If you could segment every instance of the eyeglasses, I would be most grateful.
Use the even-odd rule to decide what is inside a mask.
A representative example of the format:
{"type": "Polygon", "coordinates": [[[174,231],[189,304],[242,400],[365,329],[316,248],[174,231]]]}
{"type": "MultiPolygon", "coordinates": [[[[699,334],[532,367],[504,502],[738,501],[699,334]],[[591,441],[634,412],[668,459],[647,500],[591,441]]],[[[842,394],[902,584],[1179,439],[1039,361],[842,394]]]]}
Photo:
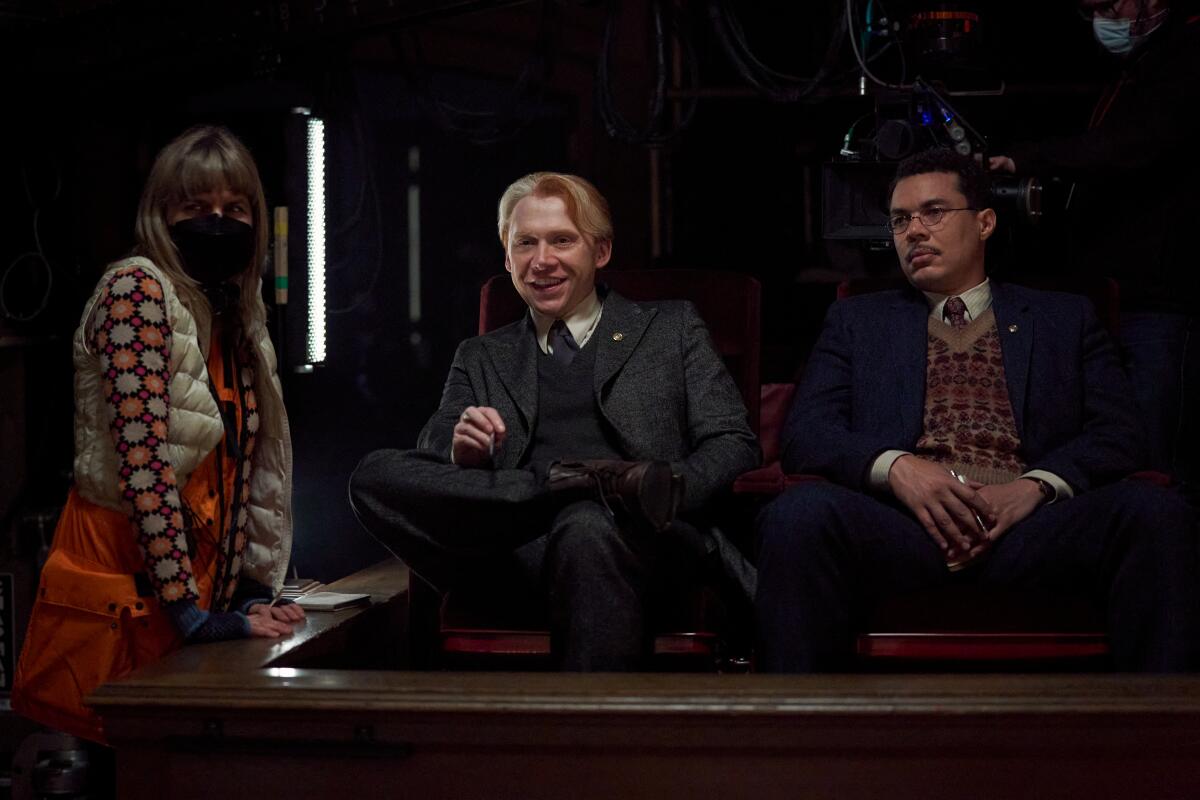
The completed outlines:
{"type": "Polygon", "coordinates": [[[924,227],[930,229],[935,228],[942,223],[947,213],[966,210],[971,211],[978,210],[974,207],[950,208],[933,207],[913,214],[898,214],[891,216],[885,224],[885,228],[894,235],[904,234],[913,218],[918,218],[924,227]]]}

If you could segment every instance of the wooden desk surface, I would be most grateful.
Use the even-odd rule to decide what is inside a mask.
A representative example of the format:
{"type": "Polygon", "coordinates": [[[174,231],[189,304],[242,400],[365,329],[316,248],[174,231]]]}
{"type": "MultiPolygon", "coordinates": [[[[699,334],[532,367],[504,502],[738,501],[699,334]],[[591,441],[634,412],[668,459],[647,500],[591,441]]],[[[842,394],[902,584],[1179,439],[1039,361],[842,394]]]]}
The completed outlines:
{"type": "MultiPolygon", "coordinates": [[[[253,639],[218,642],[184,647],[162,660],[133,675],[136,680],[153,680],[155,676],[176,676],[206,674],[241,676],[266,668],[296,664],[326,656],[342,645],[351,628],[362,623],[361,616],[371,614],[401,599],[408,589],[408,570],[397,560],[387,560],[330,584],[324,589],[350,593],[366,593],[371,595],[371,605],[332,612],[309,612],[304,623],[290,636],[282,639],[253,639]]],[[[103,686],[97,696],[97,702],[102,704],[105,693],[103,686]]]]}
{"type": "MultiPolygon", "coordinates": [[[[368,618],[367,612],[319,615],[293,642],[241,642],[187,648],[159,664],[101,688],[93,697],[117,750],[121,797],[212,797],[299,798],[411,796],[424,798],[509,797],[833,797],[843,798],[1200,797],[1200,677],[1183,676],[1071,675],[840,675],[806,676],[671,674],[446,673],[302,668],[305,653],[325,657],[341,633],[368,618]]],[[[370,591],[379,600],[404,583],[399,565],[383,564],[336,585],[337,589],[370,591]]]]}
{"type": "MultiPolygon", "coordinates": [[[[995,724],[1027,723],[1055,716],[1083,728],[1123,719],[1200,729],[1200,679],[1189,677],[1105,675],[843,675],[803,676],[653,674],[459,673],[272,668],[249,673],[147,671],[104,687],[93,700],[107,717],[172,714],[185,710],[208,710],[207,716],[245,716],[247,712],[292,713],[319,709],[326,713],[399,723],[407,719],[459,719],[474,726],[506,725],[515,716],[630,722],[643,718],[670,718],[673,725],[720,720],[727,726],[806,724],[791,732],[804,740],[815,727],[903,721],[913,724],[986,719],[995,724]]],[[[466,728],[454,734],[466,740],[480,738],[466,728]]],[[[1186,745],[1200,750],[1200,737],[1186,745]]]]}

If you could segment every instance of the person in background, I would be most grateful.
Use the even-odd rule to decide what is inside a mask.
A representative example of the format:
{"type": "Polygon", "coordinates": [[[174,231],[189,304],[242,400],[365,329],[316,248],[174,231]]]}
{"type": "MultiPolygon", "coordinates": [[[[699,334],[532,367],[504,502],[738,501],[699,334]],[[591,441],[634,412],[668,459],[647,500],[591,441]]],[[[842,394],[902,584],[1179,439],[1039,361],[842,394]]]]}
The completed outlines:
{"type": "Polygon", "coordinates": [[[186,131],[157,154],[137,211],[134,255],[108,266],[86,306],[72,345],[75,374],[75,481],[59,519],[16,672],[12,701],[14,710],[49,727],[103,743],[103,721],[84,701],[95,688],[157,659],[183,645],[244,637],[281,637],[305,618],[299,606],[271,602],[283,583],[291,548],[291,446],[274,351],[267,333],[260,274],[266,255],[268,220],[262,184],[247,148],[223,127],[200,126],[186,131]]]}
{"type": "Polygon", "coordinates": [[[1120,339],[1125,365],[1132,377],[1134,396],[1148,433],[1149,467],[1172,474],[1195,501],[1200,477],[1200,427],[1192,412],[1200,400],[1200,252],[1192,235],[1200,215],[1200,163],[1194,151],[1200,132],[1200,9],[1182,0],[1081,0],[1080,9],[1091,20],[1095,38],[1111,55],[1118,72],[1101,95],[1085,132],[1015,144],[989,161],[991,169],[1045,177],[1058,176],[1075,182],[1070,198],[1071,270],[1116,278],[1120,286],[1120,339]]]}

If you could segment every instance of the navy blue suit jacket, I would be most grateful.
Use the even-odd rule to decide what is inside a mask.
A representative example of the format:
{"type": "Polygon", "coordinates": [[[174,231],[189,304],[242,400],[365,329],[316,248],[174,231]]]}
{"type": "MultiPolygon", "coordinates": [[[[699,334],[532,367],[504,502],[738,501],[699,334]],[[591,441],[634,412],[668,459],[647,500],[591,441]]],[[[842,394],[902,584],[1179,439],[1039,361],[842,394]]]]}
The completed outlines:
{"type": "MultiPolygon", "coordinates": [[[[1008,390],[1024,459],[1030,469],[1045,469],[1063,478],[1077,493],[1118,479],[1142,467],[1142,440],[1129,385],[1112,343],[1086,298],[992,282],[991,286],[1008,390]]],[[[782,434],[782,466],[787,473],[815,473],[852,488],[867,491],[870,465],[887,449],[913,450],[923,430],[929,308],[923,294],[911,289],[861,295],[834,303],[806,368],[782,434]]]]}

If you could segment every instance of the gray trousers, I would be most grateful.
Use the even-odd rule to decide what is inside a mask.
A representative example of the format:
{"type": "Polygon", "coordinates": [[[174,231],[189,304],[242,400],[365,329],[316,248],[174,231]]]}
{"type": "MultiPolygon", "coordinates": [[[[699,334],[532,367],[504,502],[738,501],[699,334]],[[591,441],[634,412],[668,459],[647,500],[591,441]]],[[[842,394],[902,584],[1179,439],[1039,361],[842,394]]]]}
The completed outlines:
{"type": "Polygon", "coordinates": [[[555,652],[563,669],[597,671],[631,670],[643,666],[649,647],[645,607],[652,581],[666,570],[697,574],[703,557],[686,546],[686,536],[656,536],[627,520],[616,518],[585,492],[549,492],[533,471],[476,469],[455,466],[423,451],[379,450],[364,457],[350,479],[350,495],[355,514],[368,531],[423,578],[443,590],[478,579],[481,574],[508,571],[521,590],[534,589],[548,606],[555,652]]]}

